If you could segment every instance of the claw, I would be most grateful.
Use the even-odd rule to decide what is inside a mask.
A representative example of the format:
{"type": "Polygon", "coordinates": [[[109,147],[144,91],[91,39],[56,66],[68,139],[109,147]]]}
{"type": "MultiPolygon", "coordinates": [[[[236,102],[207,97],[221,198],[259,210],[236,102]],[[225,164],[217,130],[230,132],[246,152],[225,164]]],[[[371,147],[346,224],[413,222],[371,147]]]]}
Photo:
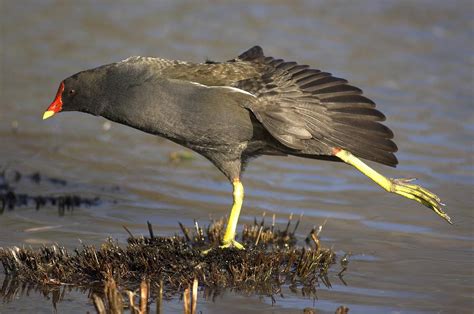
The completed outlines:
{"type": "Polygon", "coordinates": [[[397,180],[403,183],[407,183],[412,182],[417,180],[417,178],[398,178],[400,179],[395,179],[393,180],[397,180]]]}
{"type": "Polygon", "coordinates": [[[441,202],[440,198],[435,194],[424,188],[418,185],[410,184],[406,183],[415,180],[413,179],[390,179],[391,184],[390,188],[390,192],[401,195],[409,199],[412,199],[420,203],[433,210],[437,214],[444,219],[449,223],[452,224],[451,218],[440,208],[446,205],[441,202]]]}

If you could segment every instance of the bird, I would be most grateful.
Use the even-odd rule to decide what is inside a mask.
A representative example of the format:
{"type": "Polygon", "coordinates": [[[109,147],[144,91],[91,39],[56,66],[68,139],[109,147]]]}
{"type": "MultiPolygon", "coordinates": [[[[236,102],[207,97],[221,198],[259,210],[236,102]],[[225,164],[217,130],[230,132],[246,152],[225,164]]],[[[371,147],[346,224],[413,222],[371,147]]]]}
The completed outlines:
{"type": "Polygon", "coordinates": [[[237,57],[224,62],[208,61],[197,63],[153,57],[134,56],[121,61],[79,72],[65,79],[61,82],[54,100],[44,113],[43,120],[60,112],[77,111],[103,117],[114,122],[126,125],[144,132],[163,137],[192,150],[208,159],[227,177],[233,188],[233,202],[221,244],[222,248],[246,249],[236,239],[236,229],[244,198],[244,189],[241,179],[246,166],[251,159],[262,155],[289,156],[343,162],[354,167],[385,190],[423,204],[451,224],[451,219],[443,210],[444,205],[437,195],[422,187],[411,182],[415,179],[399,179],[387,178],[366,164],[361,159],[372,161],[384,165],[394,167],[399,163],[395,155],[397,147],[393,140],[394,133],[381,122],[385,120],[384,114],[375,108],[375,102],[364,96],[362,90],[329,73],[292,61],[266,56],[260,46],[254,46],[237,57]]]}

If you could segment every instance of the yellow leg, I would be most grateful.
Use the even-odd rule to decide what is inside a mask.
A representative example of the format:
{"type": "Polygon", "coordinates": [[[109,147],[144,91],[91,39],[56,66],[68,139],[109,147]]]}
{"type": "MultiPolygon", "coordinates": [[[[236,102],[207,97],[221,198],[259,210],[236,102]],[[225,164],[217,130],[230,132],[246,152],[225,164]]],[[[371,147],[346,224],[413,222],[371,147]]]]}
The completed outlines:
{"type": "Polygon", "coordinates": [[[244,189],[242,184],[239,179],[233,180],[233,204],[230,215],[228,221],[221,248],[231,247],[231,246],[235,247],[239,249],[244,249],[244,246],[236,241],[235,242],[235,237],[237,225],[241,209],[243,203],[244,193],[244,189]]]}
{"type": "Polygon", "coordinates": [[[367,176],[387,191],[416,201],[433,210],[437,214],[448,222],[452,224],[450,217],[440,208],[445,204],[442,204],[438,196],[426,189],[414,184],[408,183],[416,179],[397,179],[387,178],[377,172],[371,168],[349,152],[341,149],[342,150],[335,150],[335,155],[346,163],[351,165],[367,176]]]}

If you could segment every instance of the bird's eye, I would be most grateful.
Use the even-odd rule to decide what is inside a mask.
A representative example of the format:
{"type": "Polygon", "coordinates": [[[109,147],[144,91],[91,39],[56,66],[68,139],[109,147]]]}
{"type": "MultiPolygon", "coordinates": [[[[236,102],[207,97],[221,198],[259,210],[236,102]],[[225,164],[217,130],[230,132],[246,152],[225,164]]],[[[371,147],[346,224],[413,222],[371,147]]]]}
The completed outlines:
{"type": "Polygon", "coordinates": [[[70,89],[72,90],[69,90],[69,96],[72,96],[76,94],[76,91],[74,89],[70,89]]]}

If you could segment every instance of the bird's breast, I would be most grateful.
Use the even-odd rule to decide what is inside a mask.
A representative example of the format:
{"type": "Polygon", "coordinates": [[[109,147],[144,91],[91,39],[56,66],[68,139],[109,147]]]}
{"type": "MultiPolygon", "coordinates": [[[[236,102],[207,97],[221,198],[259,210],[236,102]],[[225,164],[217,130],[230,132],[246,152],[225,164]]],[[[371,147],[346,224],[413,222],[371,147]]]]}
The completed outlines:
{"type": "Polygon", "coordinates": [[[147,82],[131,89],[119,99],[115,103],[103,116],[112,120],[139,129],[145,132],[162,136],[186,146],[202,146],[239,145],[243,142],[249,141],[253,136],[253,126],[251,114],[241,103],[251,96],[239,94],[231,90],[212,88],[184,81],[161,79],[147,82]]]}

